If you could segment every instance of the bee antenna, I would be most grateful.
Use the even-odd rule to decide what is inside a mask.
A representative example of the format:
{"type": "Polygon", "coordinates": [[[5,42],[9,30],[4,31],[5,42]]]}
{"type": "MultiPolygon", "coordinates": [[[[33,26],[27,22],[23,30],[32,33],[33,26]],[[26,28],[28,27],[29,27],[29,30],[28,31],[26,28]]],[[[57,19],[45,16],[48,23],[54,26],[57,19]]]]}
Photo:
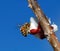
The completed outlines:
{"type": "Polygon", "coordinates": [[[17,30],[18,30],[22,27],[21,26],[19,23],[17,26],[17,30]]]}

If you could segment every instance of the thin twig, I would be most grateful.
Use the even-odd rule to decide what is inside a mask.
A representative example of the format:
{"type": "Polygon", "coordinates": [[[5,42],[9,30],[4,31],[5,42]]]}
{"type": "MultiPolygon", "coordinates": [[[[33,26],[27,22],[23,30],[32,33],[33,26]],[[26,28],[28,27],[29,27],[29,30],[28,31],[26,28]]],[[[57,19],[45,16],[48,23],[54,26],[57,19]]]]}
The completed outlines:
{"type": "Polygon", "coordinates": [[[37,2],[37,0],[28,0],[29,4],[29,6],[33,11],[40,22],[42,28],[43,28],[45,36],[46,34],[47,36],[46,37],[47,39],[50,43],[54,50],[55,51],[60,51],[60,45],[56,36],[51,27],[47,18],[43,12],[42,11],[40,7],[37,2]]]}

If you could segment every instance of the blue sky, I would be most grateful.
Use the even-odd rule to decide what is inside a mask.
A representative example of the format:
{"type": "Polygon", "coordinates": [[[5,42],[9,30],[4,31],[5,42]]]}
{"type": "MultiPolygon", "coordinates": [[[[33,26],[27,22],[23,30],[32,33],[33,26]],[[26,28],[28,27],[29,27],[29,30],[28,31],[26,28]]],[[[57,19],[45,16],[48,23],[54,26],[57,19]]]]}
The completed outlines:
{"type": "MultiPolygon", "coordinates": [[[[21,25],[25,23],[25,22],[29,22],[29,20],[31,16],[35,17],[35,16],[31,9],[29,7],[28,9],[28,4],[27,0],[0,0],[0,51],[53,51],[52,47],[51,46],[47,40],[46,39],[42,40],[39,39],[31,35],[28,35],[28,37],[24,37],[22,36],[20,31],[19,30],[17,26],[18,24],[22,24],[21,25]]],[[[59,29],[56,33],[57,36],[60,41],[60,30],[59,32],[60,28],[60,0],[38,0],[38,2],[40,5],[45,14],[49,17],[47,18],[51,18],[52,22],[54,22],[58,25],[59,29]]]]}

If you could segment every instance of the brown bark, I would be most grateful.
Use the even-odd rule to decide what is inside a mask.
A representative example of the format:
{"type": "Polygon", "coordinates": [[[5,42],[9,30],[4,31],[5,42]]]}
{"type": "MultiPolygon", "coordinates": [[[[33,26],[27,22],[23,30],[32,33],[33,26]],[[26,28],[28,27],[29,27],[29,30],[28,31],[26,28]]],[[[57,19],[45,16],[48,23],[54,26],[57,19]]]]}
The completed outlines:
{"type": "Polygon", "coordinates": [[[60,45],[56,36],[51,27],[47,18],[43,12],[42,11],[39,5],[38,5],[36,0],[28,0],[29,4],[29,6],[33,11],[40,22],[42,29],[43,27],[44,33],[46,36],[47,34],[46,38],[50,43],[54,50],[55,51],[60,51],[60,45]]]}

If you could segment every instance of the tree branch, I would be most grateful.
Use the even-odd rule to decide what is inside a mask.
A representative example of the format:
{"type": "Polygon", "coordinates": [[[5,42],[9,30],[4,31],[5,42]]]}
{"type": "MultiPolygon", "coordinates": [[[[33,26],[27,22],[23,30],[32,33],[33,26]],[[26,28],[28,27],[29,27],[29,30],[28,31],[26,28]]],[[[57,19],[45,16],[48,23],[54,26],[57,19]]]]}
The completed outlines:
{"type": "Polygon", "coordinates": [[[46,37],[47,39],[50,43],[54,50],[55,51],[60,51],[60,45],[57,38],[50,25],[48,20],[45,15],[42,11],[39,5],[38,5],[36,0],[28,0],[29,4],[28,6],[32,9],[36,16],[40,22],[42,28],[43,28],[45,36],[46,34],[47,36],[46,37]]]}

